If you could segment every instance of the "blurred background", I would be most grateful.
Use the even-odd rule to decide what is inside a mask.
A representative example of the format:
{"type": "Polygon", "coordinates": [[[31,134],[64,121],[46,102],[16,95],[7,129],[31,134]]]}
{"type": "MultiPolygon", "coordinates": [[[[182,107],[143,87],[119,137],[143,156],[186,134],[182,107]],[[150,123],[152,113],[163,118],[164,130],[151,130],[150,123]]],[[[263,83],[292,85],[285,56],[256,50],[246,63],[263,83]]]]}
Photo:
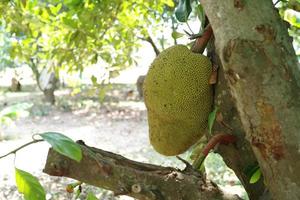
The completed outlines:
{"type": "MultiPolygon", "coordinates": [[[[177,22],[174,11],[179,2],[170,0],[145,1],[139,0],[122,1],[118,0],[107,1],[75,0],[2,0],[0,4],[0,141],[0,156],[31,140],[32,134],[50,131],[60,132],[75,140],[84,140],[88,145],[117,153],[138,161],[183,168],[183,164],[175,158],[165,157],[155,152],[150,145],[148,139],[148,129],[146,111],[141,90],[144,77],[152,61],[160,51],[176,44],[191,44],[190,35],[201,33],[203,26],[200,22],[203,17],[202,7],[195,1],[191,1],[192,10],[186,22],[177,22]]],[[[51,177],[42,173],[49,145],[39,142],[18,152],[16,160],[13,155],[0,160],[0,199],[22,199],[15,186],[14,165],[37,176],[47,192],[47,200],[67,199],[74,199],[75,194],[68,194],[65,190],[67,183],[73,183],[71,179],[51,177]]],[[[226,190],[247,199],[246,193],[232,171],[226,167],[219,155],[211,153],[205,162],[207,175],[226,190]]],[[[296,0],[288,1],[273,1],[282,17],[290,25],[289,32],[294,41],[294,47],[299,59],[300,2],[296,0]]],[[[89,186],[84,186],[83,193],[77,198],[85,200],[87,192],[92,191],[100,199],[133,199],[125,196],[115,197],[110,192],[89,186]]],[[[188,161],[189,152],[181,156],[188,161]]]]}

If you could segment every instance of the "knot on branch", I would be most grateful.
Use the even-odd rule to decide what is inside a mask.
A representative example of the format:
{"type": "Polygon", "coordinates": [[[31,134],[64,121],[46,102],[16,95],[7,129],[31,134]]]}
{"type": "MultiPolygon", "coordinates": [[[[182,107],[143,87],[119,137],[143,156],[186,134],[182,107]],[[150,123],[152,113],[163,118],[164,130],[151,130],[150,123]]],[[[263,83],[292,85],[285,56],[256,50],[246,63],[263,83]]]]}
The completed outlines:
{"type": "Polygon", "coordinates": [[[140,184],[133,184],[131,187],[131,191],[134,193],[140,193],[142,190],[142,188],[140,184]]]}

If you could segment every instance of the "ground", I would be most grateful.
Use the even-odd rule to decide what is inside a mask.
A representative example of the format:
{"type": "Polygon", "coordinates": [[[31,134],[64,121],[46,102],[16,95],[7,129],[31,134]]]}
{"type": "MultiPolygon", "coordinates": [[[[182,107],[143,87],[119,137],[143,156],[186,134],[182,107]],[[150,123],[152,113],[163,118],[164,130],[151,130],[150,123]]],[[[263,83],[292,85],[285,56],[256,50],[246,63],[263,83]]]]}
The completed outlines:
{"type": "MultiPolygon", "coordinates": [[[[9,92],[5,89],[2,89],[2,94],[0,98],[0,110],[13,105],[25,103],[29,104],[28,113],[27,117],[20,117],[13,122],[6,125],[2,124],[0,131],[2,141],[0,143],[0,156],[31,140],[32,134],[50,131],[60,132],[75,140],[83,140],[88,145],[117,153],[134,160],[167,166],[172,166],[180,168],[184,167],[183,163],[173,157],[165,157],[155,152],[149,143],[146,110],[143,102],[138,96],[134,85],[126,85],[115,85],[107,91],[105,97],[101,96],[101,104],[97,95],[101,93],[99,90],[91,92],[91,87],[80,87],[75,90],[68,88],[63,88],[56,92],[57,100],[56,104],[52,106],[44,103],[42,93],[32,86],[23,88],[23,92],[15,93],[9,92]]],[[[47,193],[47,199],[51,200],[68,199],[74,199],[75,194],[68,194],[65,190],[66,185],[76,181],[65,178],[51,177],[42,173],[42,171],[49,146],[45,143],[39,143],[30,146],[18,152],[15,161],[16,167],[29,172],[37,176],[47,193]]],[[[14,156],[12,155],[0,160],[0,199],[8,199],[13,200],[22,199],[15,186],[14,173],[14,156]]],[[[245,195],[235,177],[232,176],[232,172],[225,170],[224,165],[217,164],[217,170],[210,172],[211,176],[225,178],[226,186],[233,192],[241,195],[245,195]]],[[[79,198],[86,199],[86,195],[90,190],[100,199],[132,199],[125,196],[117,197],[113,197],[109,191],[102,190],[91,186],[83,185],[83,191],[79,198]]],[[[213,158],[210,162],[217,162],[213,158]]],[[[187,159],[187,154],[182,156],[187,159]]]]}

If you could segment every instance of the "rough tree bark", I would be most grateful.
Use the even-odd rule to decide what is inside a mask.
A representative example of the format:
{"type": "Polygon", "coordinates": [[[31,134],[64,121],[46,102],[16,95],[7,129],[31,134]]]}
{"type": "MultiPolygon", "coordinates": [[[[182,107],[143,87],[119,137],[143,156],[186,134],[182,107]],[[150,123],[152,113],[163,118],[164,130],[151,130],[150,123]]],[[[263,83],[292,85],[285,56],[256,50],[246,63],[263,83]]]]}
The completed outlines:
{"type": "Polygon", "coordinates": [[[299,132],[300,128],[300,72],[299,67],[292,44],[287,32],[287,27],[281,19],[271,1],[253,0],[249,1],[243,0],[201,0],[214,32],[216,48],[222,64],[225,76],[241,120],[242,126],[251,145],[263,173],[266,185],[270,192],[273,199],[300,199],[300,154],[299,147],[300,136],[299,132]]]}
{"type": "MultiPolygon", "coordinates": [[[[234,104],[233,99],[230,93],[229,88],[226,82],[222,68],[219,68],[218,73],[218,82],[215,88],[215,94],[214,103],[219,109],[218,113],[222,118],[222,123],[215,123],[213,129],[215,134],[220,132],[232,134],[236,136],[237,138],[235,145],[223,145],[218,148],[217,151],[223,158],[228,167],[230,167],[235,173],[241,182],[245,189],[250,199],[256,200],[260,198],[265,192],[265,186],[262,178],[254,184],[250,184],[249,168],[250,169],[257,165],[257,160],[253,152],[250,144],[245,138],[245,132],[243,129],[240,118],[238,115],[236,107],[234,104]]],[[[214,63],[219,63],[220,67],[221,67],[220,63],[218,59],[214,59],[214,63]]]]}
{"type": "Polygon", "coordinates": [[[132,161],[113,153],[98,149],[81,144],[81,148],[83,152],[83,159],[78,163],[50,149],[44,171],[46,173],[53,176],[63,176],[72,178],[99,187],[111,190],[117,195],[126,195],[143,200],[194,200],[198,199],[205,200],[230,200],[239,199],[239,197],[226,194],[219,190],[217,186],[201,177],[199,172],[194,170],[187,162],[185,170],[180,170],[169,167],[164,167],[132,161]]]}

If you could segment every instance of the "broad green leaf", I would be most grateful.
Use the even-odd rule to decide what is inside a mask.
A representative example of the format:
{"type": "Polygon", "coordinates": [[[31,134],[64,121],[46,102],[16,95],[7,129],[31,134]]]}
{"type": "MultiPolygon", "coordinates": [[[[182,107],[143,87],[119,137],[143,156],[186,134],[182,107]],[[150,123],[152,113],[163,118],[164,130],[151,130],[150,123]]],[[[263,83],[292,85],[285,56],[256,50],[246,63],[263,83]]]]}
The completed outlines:
{"type": "Polygon", "coordinates": [[[191,4],[190,0],[179,0],[179,3],[177,7],[176,6],[175,15],[177,20],[181,22],[185,22],[187,21],[190,14],[192,10],[191,5],[191,4]]]}
{"type": "Polygon", "coordinates": [[[217,110],[218,112],[218,107],[215,107],[213,111],[209,114],[208,119],[208,124],[209,134],[211,135],[213,125],[216,118],[217,110]]]}
{"type": "Polygon", "coordinates": [[[85,200],[98,200],[98,199],[93,193],[89,192],[87,196],[87,199],[85,200]]]}
{"type": "Polygon", "coordinates": [[[79,162],[82,158],[82,152],[80,146],[68,137],[60,133],[54,132],[46,132],[39,135],[52,146],[55,151],[59,152],[59,153],[79,162]]]}
{"type": "Polygon", "coordinates": [[[172,38],[177,39],[183,37],[185,34],[175,31],[173,31],[172,34],[172,38]]]}
{"type": "Polygon", "coordinates": [[[25,200],[45,200],[46,198],[44,189],[39,182],[38,179],[29,173],[25,171],[15,168],[15,172],[16,184],[19,192],[23,194],[25,200]]]}
{"type": "Polygon", "coordinates": [[[98,61],[98,55],[99,54],[95,53],[92,58],[91,61],[92,64],[96,64],[98,61]]]}
{"type": "Polygon", "coordinates": [[[250,184],[254,184],[254,183],[258,182],[261,176],[261,172],[260,168],[257,168],[256,170],[252,175],[249,181],[250,184]]]}
{"type": "Polygon", "coordinates": [[[62,3],[60,3],[56,6],[52,5],[50,5],[50,10],[53,15],[56,15],[60,10],[62,6],[62,3]]]}

